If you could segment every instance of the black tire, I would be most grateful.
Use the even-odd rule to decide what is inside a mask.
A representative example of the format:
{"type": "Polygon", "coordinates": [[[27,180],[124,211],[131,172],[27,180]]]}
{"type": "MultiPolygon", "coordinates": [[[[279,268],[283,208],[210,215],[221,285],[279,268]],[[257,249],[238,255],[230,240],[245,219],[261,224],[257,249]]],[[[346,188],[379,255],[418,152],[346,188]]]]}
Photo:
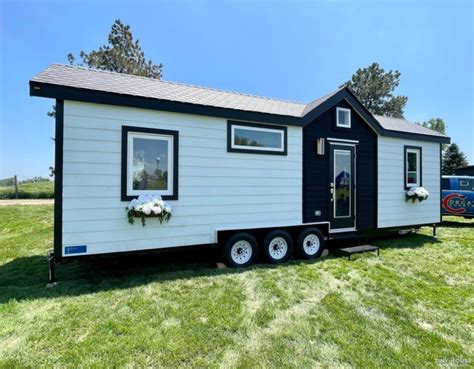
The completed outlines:
{"type": "Polygon", "coordinates": [[[312,227],[302,230],[298,237],[297,244],[297,249],[299,257],[306,259],[319,258],[324,250],[324,237],[320,230],[312,227]],[[319,244],[316,249],[315,245],[310,245],[309,242],[315,242],[315,238],[313,237],[317,237],[319,244]]]}
{"type": "Polygon", "coordinates": [[[258,248],[256,239],[249,233],[241,232],[242,233],[237,233],[229,237],[224,246],[223,252],[226,265],[233,267],[245,267],[250,265],[254,261],[257,256],[258,252],[258,248]]]}
{"type": "Polygon", "coordinates": [[[265,238],[264,238],[262,247],[266,260],[270,263],[275,264],[283,262],[287,260],[291,256],[293,249],[293,241],[290,235],[287,231],[281,230],[274,230],[269,232],[265,238]]]}

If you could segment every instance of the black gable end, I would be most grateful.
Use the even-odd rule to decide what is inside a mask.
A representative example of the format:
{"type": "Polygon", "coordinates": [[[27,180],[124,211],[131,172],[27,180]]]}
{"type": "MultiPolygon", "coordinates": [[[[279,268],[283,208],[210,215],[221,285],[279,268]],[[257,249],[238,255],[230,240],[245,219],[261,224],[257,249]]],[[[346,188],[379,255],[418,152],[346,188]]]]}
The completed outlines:
{"type": "Polygon", "coordinates": [[[356,217],[355,222],[357,230],[367,230],[376,228],[377,224],[377,135],[375,131],[344,97],[340,96],[337,100],[332,99],[332,105],[326,106],[327,110],[319,114],[308,124],[303,128],[303,222],[310,222],[326,221],[330,219],[331,192],[331,157],[330,148],[332,144],[351,145],[355,147],[355,212],[356,217]],[[336,126],[336,107],[351,109],[351,128],[340,128],[336,126]],[[325,146],[324,155],[316,155],[316,141],[320,138],[325,138],[325,146]],[[320,211],[320,216],[315,214],[320,211]]]}
{"type": "Polygon", "coordinates": [[[359,115],[373,131],[379,134],[383,134],[383,128],[380,124],[365,107],[364,107],[350,90],[349,88],[344,88],[335,94],[306,114],[303,118],[303,126],[313,123],[316,118],[325,113],[332,108],[338,103],[343,100],[346,102],[344,107],[349,107],[358,113],[359,115]]]}

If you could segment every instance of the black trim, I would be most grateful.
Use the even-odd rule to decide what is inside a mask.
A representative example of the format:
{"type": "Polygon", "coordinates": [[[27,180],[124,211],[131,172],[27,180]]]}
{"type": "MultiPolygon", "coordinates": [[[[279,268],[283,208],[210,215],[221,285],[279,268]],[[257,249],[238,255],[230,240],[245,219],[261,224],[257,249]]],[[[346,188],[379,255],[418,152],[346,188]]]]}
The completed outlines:
{"type": "Polygon", "coordinates": [[[357,202],[357,180],[358,176],[357,172],[356,145],[350,144],[348,145],[340,144],[334,143],[329,143],[329,167],[328,174],[329,172],[327,188],[334,191],[333,193],[329,194],[328,200],[328,208],[329,220],[331,225],[331,229],[357,228],[357,216],[356,212],[357,202]],[[351,196],[350,201],[350,217],[342,217],[336,218],[334,212],[334,208],[336,205],[334,202],[334,195],[336,190],[335,181],[334,181],[336,174],[334,171],[335,150],[346,151],[350,151],[351,169],[351,185],[350,192],[351,196]],[[333,186],[330,186],[332,182],[333,186]]]}
{"type": "Polygon", "coordinates": [[[128,144],[128,132],[134,132],[156,134],[173,136],[173,195],[162,195],[161,197],[165,200],[176,200],[178,199],[179,163],[179,132],[170,130],[156,129],[140,127],[126,126],[122,126],[121,161],[121,201],[129,201],[138,197],[139,196],[131,196],[127,195],[127,166],[128,162],[127,158],[128,144]]]}
{"type": "Polygon", "coordinates": [[[173,112],[217,117],[277,124],[278,125],[286,125],[301,126],[301,118],[292,116],[256,112],[187,103],[122,94],[57,85],[30,81],[30,96],[36,96],[54,98],[60,96],[63,100],[68,100],[122,106],[173,112]]]}
{"type": "Polygon", "coordinates": [[[420,186],[421,187],[423,182],[422,173],[422,157],[423,159],[422,151],[422,147],[420,146],[416,146],[404,145],[404,187],[406,190],[413,186],[407,186],[407,151],[408,149],[412,149],[419,150],[419,154],[420,156],[419,161],[420,169],[419,167],[420,175],[419,173],[420,179],[419,187],[420,186]]]}
{"type": "Polygon", "coordinates": [[[62,221],[63,213],[62,215],[63,205],[63,154],[64,132],[64,100],[56,100],[55,125],[55,162],[54,175],[55,173],[54,182],[55,186],[54,209],[54,256],[59,262],[62,257],[62,221]]]}
{"type": "MultiPolygon", "coordinates": [[[[338,103],[342,100],[346,100],[351,106],[366,122],[376,133],[382,136],[413,140],[417,139],[431,142],[448,143],[452,142],[449,137],[443,137],[397,131],[388,130],[382,127],[380,123],[374,117],[357,98],[351,90],[352,89],[346,87],[342,89],[302,117],[302,125],[305,126],[312,123],[315,119],[338,103]]],[[[342,127],[336,127],[342,130],[345,129],[342,127]]]]}
{"type": "Polygon", "coordinates": [[[425,141],[450,144],[450,137],[443,137],[388,130],[384,129],[368,110],[361,104],[350,89],[345,87],[302,117],[256,112],[211,106],[163,100],[151,98],[71,87],[39,82],[30,81],[30,96],[36,96],[103,104],[133,107],[147,109],[217,117],[274,124],[286,126],[304,126],[310,124],[316,118],[342,99],[346,99],[378,134],[383,136],[408,139],[417,139],[425,141]]]}
{"type": "Polygon", "coordinates": [[[374,196],[374,228],[378,228],[378,212],[379,208],[378,208],[379,186],[378,180],[379,166],[379,158],[378,154],[379,142],[379,138],[377,135],[375,138],[375,144],[374,159],[375,163],[374,180],[375,195],[374,196]]]}
{"type": "Polygon", "coordinates": [[[432,136],[420,134],[404,132],[387,130],[384,130],[382,136],[389,137],[397,138],[401,139],[418,140],[430,142],[441,143],[449,144],[452,140],[448,137],[442,137],[432,136]]]}
{"type": "Polygon", "coordinates": [[[286,156],[288,149],[288,135],[286,126],[279,126],[262,124],[245,122],[228,120],[227,125],[227,152],[243,153],[252,154],[275,155],[279,155],[286,156]],[[237,125],[248,127],[262,128],[266,128],[276,130],[283,132],[284,138],[284,151],[267,151],[251,149],[249,145],[249,149],[232,148],[232,126],[237,125]]]}

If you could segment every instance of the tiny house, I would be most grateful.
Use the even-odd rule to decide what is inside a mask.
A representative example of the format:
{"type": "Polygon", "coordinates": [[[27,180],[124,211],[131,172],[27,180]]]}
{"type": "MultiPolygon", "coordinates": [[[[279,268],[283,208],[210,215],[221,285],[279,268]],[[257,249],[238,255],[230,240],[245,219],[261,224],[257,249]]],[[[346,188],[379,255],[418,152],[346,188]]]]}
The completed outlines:
{"type": "Polygon", "coordinates": [[[294,254],[304,258],[319,257],[326,239],[368,232],[411,228],[441,222],[441,179],[440,164],[441,144],[450,142],[448,137],[402,119],[372,115],[348,88],[342,88],[306,104],[163,81],[141,77],[56,64],[48,67],[30,81],[30,95],[56,99],[55,199],[54,258],[60,259],[78,256],[204,245],[222,247],[227,264],[235,266],[248,266],[260,252],[271,263],[282,262],[294,254]],[[145,226],[128,223],[125,209],[133,199],[145,194],[158,195],[171,206],[172,218],[164,224],[149,218],[145,226]],[[410,187],[424,187],[430,194],[424,202],[405,201],[410,187]]]}

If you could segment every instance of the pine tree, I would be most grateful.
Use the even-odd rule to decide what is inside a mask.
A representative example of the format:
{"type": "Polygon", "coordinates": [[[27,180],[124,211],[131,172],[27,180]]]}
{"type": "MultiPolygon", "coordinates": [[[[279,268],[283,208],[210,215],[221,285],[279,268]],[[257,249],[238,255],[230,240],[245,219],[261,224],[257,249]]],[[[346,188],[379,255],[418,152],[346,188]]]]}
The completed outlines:
{"type": "MultiPolygon", "coordinates": [[[[138,39],[134,40],[129,26],[122,23],[120,19],[117,19],[112,26],[111,31],[108,37],[108,44],[101,46],[96,50],[87,53],[84,51],[80,51],[80,57],[82,61],[81,65],[85,64],[89,67],[104,70],[158,79],[162,78],[162,64],[153,64],[151,60],[147,61],[138,39]]],[[[75,58],[70,52],[67,57],[70,64],[74,66],[75,58]]]]}
{"type": "Polygon", "coordinates": [[[341,87],[346,86],[350,88],[361,102],[371,113],[399,118],[403,118],[404,113],[403,111],[408,99],[406,96],[394,96],[393,91],[399,85],[401,73],[397,70],[393,71],[391,70],[387,72],[376,63],[372,63],[368,68],[359,68],[349,81],[345,82],[341,87]]]}
{"type": "Polygon", "coordinates": [[[468,165],[465,154],[461,151],[459,149],[458,145],[454,143],[450,144],[445,150],[443,154],[442,161],[442,175],[451,175],[455,174],[455,169],[461,167],[468,165]]]}
{"type": "MultiPolygon", "coordinates": [[[[151,60],[146,60],[145,56],[138,39],[134,40],[129,26],[122,23],[120,19],[116,19],[112,27],[108,37],[108,44],[101,46],[97,49],[87,53],[81,50],[80,53],[81,62],[76,64],[76,59],[72,53],[67,54],[68,63],[72,65],[85,66],[96,69],[141,76],[158,79],[162,78],[162,72],[163,68],[162,64],[153,64],[151,60]]],[[[55,105],[47,114],[49,117],[55,117],[55,105]]]]}

